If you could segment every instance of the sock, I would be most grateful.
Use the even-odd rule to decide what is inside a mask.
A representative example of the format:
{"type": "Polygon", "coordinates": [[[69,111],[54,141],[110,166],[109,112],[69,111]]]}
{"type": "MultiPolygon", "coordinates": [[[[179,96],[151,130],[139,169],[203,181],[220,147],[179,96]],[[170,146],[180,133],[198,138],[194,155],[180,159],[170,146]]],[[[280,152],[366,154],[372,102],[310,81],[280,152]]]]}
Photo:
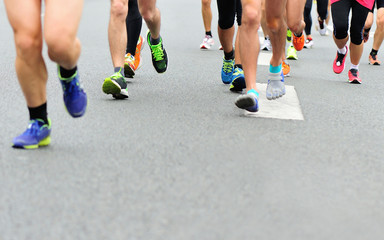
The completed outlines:
{"type": "Polygon", "coordinates": [[[354,69],[358,70],[359,65],[354,65],[352,63],[350,69],[354,69]]]}
{"type": "Polygon", "coordinates": [[[212,37],[212,35],[211,31],[207,31],[206,34],[207,35],[212,37]]]}
{"type": "Polygon", "coordinates": [[[281,74],[282,68],[282,64],[281,64],[278,66],[273,66],[270,64],[269,72],[273,74],[281,74]]]}
{"type": "Polygon", "coordinates": [[[297,37],[301,37],[303,33],[302,31],[300,34],[298,34],[294,33],[295,36],[297,37]]]}
{"type": "Polygon", "coordinates": [[[243,69],[242,66],[242,64],[235,64],[234,67],[237,68],[243,69]]]}
{"type": "Polygon", "coordinates": [[[155,39],[151,37],[153,36],[150,36],[150,41],[151,45],[156,45],[160,43],[160,35],[159,38],[155,39]]]}
{"type": "Polygon", "coordinates": [[[364,34],[367,34],[369,32],[371,28],[367,28],[365,29],[364,27],[364,34]]]}
{"type": "Polygon", "coordinates": [[[66,79],[73,77],[73,76],[76,72],[77,70],[77,66],[76,66],[72,69],[69,70],[64,68],[61,66],[59,66],[59,69],[61,78],[66,79]]]}
{"type": "Polygon", "coordinates": [[[37,107],[28,107],[30,118],[30,120],[35,119],[40,119],[44,121],[44,123],[48,124],[47,111],[47,102],[45,102],[45,103],[37,107]]]}
{"type": "Polygon", "coordinates": [[[252,90],[247,91],[247,95],[248,94],[252,93],[256,95],[257,99],[259,98],[259,93],[254,89],[250,89],[252,90]]]}
{"type": "Polygon", "coordinates": [[[378,51],[379,50],[374,50],[373,47],[370,53],[371,56],[373,56],[377,55],[378,51]]]}
{"type": "Polygon", "coordinates": [[[324,29],[324,20],[322,20],[319,18],[318,20],[320,29],[324,29]]]}
{"type": "Polygon", "coordinates": [[[115,67],[114,69],[114,73],[120,72],[121,73],[122,73],[122,69],[124,68],[121,67],[115,67]]]}
{"type": "Polygon", "coordinates": [[[224,54],[225,60],[229,60],[234,59],[234,51],[232,48],[232,51],[228,53],[226,52],[224,52],[224,54]]]}
{"type": "Polygon", "coordinates": [[[345,55],[347,51],[346,47],[345,46],[342,48],[337,50],[338,52],[339,53],[345,55]]]}

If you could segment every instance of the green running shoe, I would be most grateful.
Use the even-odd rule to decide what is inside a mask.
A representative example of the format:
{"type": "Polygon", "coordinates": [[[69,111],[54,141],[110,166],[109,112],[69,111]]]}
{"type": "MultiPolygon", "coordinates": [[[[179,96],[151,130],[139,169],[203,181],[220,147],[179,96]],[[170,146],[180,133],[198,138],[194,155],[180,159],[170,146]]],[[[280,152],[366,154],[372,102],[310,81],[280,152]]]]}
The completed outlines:
{"type": "Polygon", "coordinates": [[[122,99],[127,98],[129,97],[127,89],[127,83],[124,77],[121,73],[122,72],[117,72],[115,73],[109,77],[105,78],[102,88],[103,92],[107,94],[112,94],[112,96],[116,99],[122,99]]]}
{"type": "Polygon", "coordinates": [[[168,60],[166,51],[163,46],[162,38],[160,36],[160,41],[158,44],[154,45],[152,45],[150,40],[151,38],[151,34],[149,30],[147,33],[147,41],[149,46],[151,50],[152,60],[153,65],[155,69],[158,73],[163,73],[167,70],[168,60]]]}
{"type": "Polygon", "coordinates": [[[291,47],[288,47],[287,52],[287,59],[296,60],[298,60],[297,51],[293,46],[289,46],[291,47]]]}

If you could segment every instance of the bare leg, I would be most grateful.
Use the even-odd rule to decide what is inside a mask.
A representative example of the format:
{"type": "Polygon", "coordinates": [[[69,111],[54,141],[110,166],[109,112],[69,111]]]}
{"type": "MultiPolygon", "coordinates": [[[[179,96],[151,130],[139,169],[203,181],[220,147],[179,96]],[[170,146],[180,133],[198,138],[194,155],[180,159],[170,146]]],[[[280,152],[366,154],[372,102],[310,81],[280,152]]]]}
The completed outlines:
{"type": "Polygon", "coordinates": [[[241,26],[239,26],[237,30],[235,42],[235,64],[241,64],[240,49],[239,44],[240,46],[239,42],[239,38],[241,30],[241,26]]]}
{"type": "Polygon", "coordinates": [[[376,25],[377,25],[376,30],[374,36],[373,47],[373,49],[378,50],[379,50],[384,38],[384,8],[379,8],[377,12],[377,16],[376,25]]]}
{"type": "Polygon", "coordinates": [[[45,64],[42,55],[42,43],[41,14],[41,0],[36,0],[32,1],[4,0],[9,20],[14,32],[16,55],[15,65],[18,78],[28,106],[31,107],[36,107],[46,102],[46,94],[47,72],[45,64]],[[24,4],[22,8],[19,7],[21,3],[24,4]]]}
{"type": "Polygon", "coordinates": [[[139,8],[141,14],[145,21],[153,39],[156,39],[160,37],[160,36],[161,15],[159,10],[156,6],[156,0],[138,0],[139,8]]]}
{"type": "Polygon", "coordinates": [[[202,14],[205,31],[207,32],[211,31],[212,14],[211,7],[211,0],[202,0],[202,14]]]}

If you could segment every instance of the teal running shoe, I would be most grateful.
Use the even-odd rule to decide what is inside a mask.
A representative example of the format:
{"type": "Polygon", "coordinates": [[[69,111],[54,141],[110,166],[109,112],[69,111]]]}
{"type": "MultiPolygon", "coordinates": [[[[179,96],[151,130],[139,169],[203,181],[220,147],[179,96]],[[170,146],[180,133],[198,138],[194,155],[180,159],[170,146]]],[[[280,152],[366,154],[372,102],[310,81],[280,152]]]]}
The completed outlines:
{"type": "Polygon", "coordinates": [[[127,89],[127,83],[124,77],[121,73],[122,72],[117,72],[115,73],[109,77],[105,78],[102,88],[103,92],[106,94],[112,94],[112,96],[116,99],[124,99],[129,97],[127,89]]]}
{"type": "Polygon", "coordinates": [[[27,129],[26,128],[25,132],[18,136],[13,139],[13,147],[15,148],[30,149],[35,149],[41,146],[46,146],[50,144],[51,138],[50,140],[51,126],[51,121],[52,120],[48,119],[48,124],[45,124],[43,120],[39,119],[31,119],[27,129]]]}
{"type": "Polygon", "coordinates": [[[87,104],[87,96],[80,83],[79,79],[79,75],[77,71],[76,72],[72,77],[68,78],[63,78],[60,74],[59,65],[58,67],[58,75],[62,86],[63,92],[64,103],[68,112],[71,116],[75,118],[83,116],[86,110],[87,104]]]}
{"type": "Polygon", "coordinates": [[[223,56],[223,62],[221,74],[222,81],[224,84],[228,84],[232,82],[233,78],[234,68],[234,59],[226,60],[223,56]]]}
{"type": "Polygon", "coordinates": [[[244,73],[244,72],[241,68],[237,67],[236,67],[232,76],[232,81],[230,87],[230,91],[235,92],[240,92],[245,88],[246,88],[244,73]]]}
{"type": "Polygon", "coordinates": [[[151,51],[152,58],[152,62],[155,69],[158,73],[163,73],[167,70],[168,60],[166,51],[163,46],[163,42],[161,37],[160,36],[160,41],[158,44],[154,45],[152,45],[150,40],[151,38],[151,34],[149,30],[147,33],[147,41],[151,51]]]}

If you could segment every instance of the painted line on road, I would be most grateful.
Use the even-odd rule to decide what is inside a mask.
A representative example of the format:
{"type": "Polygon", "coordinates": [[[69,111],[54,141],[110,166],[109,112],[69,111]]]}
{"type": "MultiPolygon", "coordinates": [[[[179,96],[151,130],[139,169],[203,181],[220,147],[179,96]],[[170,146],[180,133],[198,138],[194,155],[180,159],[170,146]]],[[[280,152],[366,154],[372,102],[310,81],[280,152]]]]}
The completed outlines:
{"type": "Polygon", "coordinates": [[[253,113],[246,111],[244,111],[245,116],[249,117],[272,118],[276,119],[293,120],[305,120],[301,109],[299,100],[296,92],[294,86],[285,85],[286,90],[286,94],[282,97],[276,100],[267,100],[265,92],[266,90],[267,84],[257,83],[257,87],[260,94],[259,99],[259,110],[257,113],[253,113]]]}

